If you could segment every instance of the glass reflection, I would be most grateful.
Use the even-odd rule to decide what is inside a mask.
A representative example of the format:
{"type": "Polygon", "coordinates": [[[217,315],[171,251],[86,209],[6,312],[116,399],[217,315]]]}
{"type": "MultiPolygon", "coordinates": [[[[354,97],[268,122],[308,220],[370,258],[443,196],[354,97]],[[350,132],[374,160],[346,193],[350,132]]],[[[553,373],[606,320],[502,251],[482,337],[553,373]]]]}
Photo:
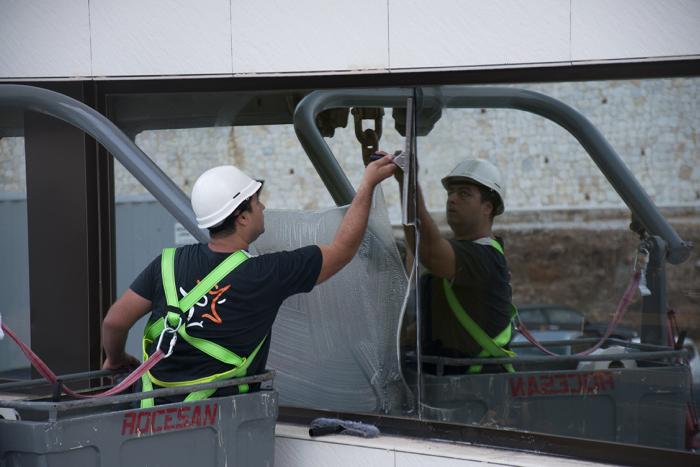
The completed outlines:
{"type": "MultiPolygon", "coordinates": [[[[689,264],[666,267],[664,247],[640,229],[629,231],[629,212],[577,141],[553,123],[523,111],[484,109],[445,109],[430,135],[418,139],[421,189],[418,198],[421,217],[420,260],[427,271],[421,276],[422,386],[421,412],[424,418],[682,449],[689,447],[694,433],[685,429],[685,419],[693,420],[690,370],[678,353],[656,358],[654,351],[673,351],[680,337],[667,322],[665,296],[669,289],[669,306],[689,307],[688,296],[680,291],[696,273],[689,264]],[[640,245],[652,252],[646,278],[654,284],[653,299],[626,293],[640,245]],[[533,339],[544,343],[545,353],[509,325],[512,302],[522,309],[520,319],[533,339]],[[492,364],[492,357],[514,355],[516,359],[492,364]],[[624,314],[626,298],[633,302],[624,314]],[[596,346],[600,338],[612,337],[596,346]],[[632,424],[629,417],[642,417],[632,424]]],[[[535,90],[558,97],[584,112],[615,147],[656,203],[676,206],[675,211],[697,216],[697,207],[683,207],[686,200],[697,196],[686,182],[687,145],[698,147],[681,129],[698,121],[681,111],[698,79],[684,81],[650,80],[645,82],[567,83],[529,86],[535,90]],[[676,155],[661,156],[653,162],[675,168],[665,175],[674,192],[660,188],[661,180],[647,177],[648,147],[663,147],[676,155]],[[666,126],[670,120],[679,124],[675,129],[666,126]],[[592,99],[591,90],[604,97],[592,99]]],[[[698,336],[697,325],[685,315],[676,313],[687,332],[680,335],[698,336]]],[[[686,227],[681,236],[690,241],[696,234],[686,227]]]]}

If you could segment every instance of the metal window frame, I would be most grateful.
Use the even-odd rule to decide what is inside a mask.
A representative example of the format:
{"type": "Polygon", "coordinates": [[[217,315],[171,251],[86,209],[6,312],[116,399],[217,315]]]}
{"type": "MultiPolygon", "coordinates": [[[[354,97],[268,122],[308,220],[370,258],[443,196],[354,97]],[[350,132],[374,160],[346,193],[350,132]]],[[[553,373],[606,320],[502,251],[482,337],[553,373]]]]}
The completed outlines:
{"type": "MultiPolygon", "coordinates": [[[[108,94],[130,94],[154,92],[209,92],[223,90],[261,90],[375,86],[505,83],[535,83],[586,80],[638,79],[700,76],[700,59],[656,62],[645,61],[624,63],[486,70],[441,71],[329,76],[302,76],[189,79],[176,78],[132,79],[127,80],[113,79],[84,81],[85,87],[93,90],[100,111],[108,115],[102,104],[108,94]]],[[[670,462],[681,464],[695,462],[697,456],[678,451],[655,449],[634,445],[622,445],[569,438],[475,427],[469,427],[414,420],[409,420],[409,425],[391,421],[391,417],[384,417],[383,432],[392,432],[389,426],[395,426],[397,434],[433,437],[498,446],[574,456],[578,458],[635,465],[657,465],[670,462]]],[[[283,421],[290,420],[289,410],[307,411],[313,416],[319,416],[325,412],[302,409],[283,409],[279,418],[283,421]]],[[[336,414],[345,418],[362,419],[362,414],[336,414]]],[[[189,223],[178,217],[176,210],[168,210],[187,227],[189,223]]],[[[45,81],[26,81],[23,83],[45,86],[45,81]]],[[[377,415],[367,415],[366,421],[376,420],[377,415]]],[[[114,268],[113,264],[104,264],[102,268],[114,268]]]]}

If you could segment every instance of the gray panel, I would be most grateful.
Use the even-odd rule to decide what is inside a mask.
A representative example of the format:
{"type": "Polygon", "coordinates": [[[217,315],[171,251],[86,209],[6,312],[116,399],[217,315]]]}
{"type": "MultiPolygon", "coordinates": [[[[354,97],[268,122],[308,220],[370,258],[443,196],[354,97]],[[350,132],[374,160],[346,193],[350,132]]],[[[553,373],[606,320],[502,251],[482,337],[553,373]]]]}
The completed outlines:
{"type": "Polygon", "coordinates": [[[108,467],[146,465],[163,466],[271,467],[274,463],[274,433],[278,400],[277,393],[273,391],[262,391],[249,394],[207,399],[203,401],[162,405],[147,409],[125,409],[124,405],[113,406],[107,411],[102,407],[66,409],[58,420],[45,419],[30,421],[22,409],[21,420],[0,420],[0,466],[15,465],[68,467],[83,466],[97,466],[108,467]]]}
{"type": "MultiPolygon", "coordinates": [[[[153,200],[142,202],[120,202],[116,206],[117,294],[122,294],[141,271],[164,247],[173,245],[175,220],[158,202],[153,200]]],[[[0,223],[0,256],[3,260],[0,270],[0,292],[4,305],[1,312],[3,320],[25,343],[30,344],[29,284],[26,199],[0,201],[0,218],[6,221],[0,223]]],[[[0,371],[5,371],[28,367],[27,359],[16,345],[9,338],[0,341],[0,371]]],[[[140,332],[145,324],[144,320],[135,327],[128,340],[127,351],[138,356],[140,351],[140,332]]]]}
{"type": "MultiPolygon", "coordinates": [[[[436,376],[424,373],[425,395],[423,402],[423,412],[427,418],[455,423],[507,428],[568,436],[683,450],[685,441],[684,430],[690,391],[687,367],[668,367],[583,371],[575,370],[492,374],[436,376]]],[[[416,372],[406,372],[411,384],[415,384],[416,372]]]]}
{"type": "MultiPolygon", "coordinates": [[[[174,244],[174,233],[175,219],[155,200],[137,202],[117,202],[116,207],[116,217],[117,292],[120,296],[142,270],[163,248],[174,244]]],[[[4,219],[0,226],[0,256],[3,260],[0,270],[0,294],[3,298],[2,319],[25,343],[30,344],[29,281],[26,199],[0,200],[0,219],[4,219]]],[[[14,342],[7,338],[0,341],[0,372],[29,367],[27,359],[14,342]]],[[[127,351],[139,357],[141,332],[145,323],[145,318],[135,326],[127,342],[127,351]]]]}
{"type": "Polygon", "coordinates": [[[143,465],[158,467],[168,467],[173,465],[174,459],[178,465],[195,466],[193,465],[210,466],[216,465],[217,459],[217,438],[219,434],[215,429],[208,428],[190,429],[184,441],[181,432],[169,432],[150,437],[138,437],[130,439],[124,442],[120,450],[120,465],[132,466],[143,465]],[[168,452],[167,457],[162,454],[168,452]]]}
{"type": "MultiPolygon", "coordinates": [[[[176,221],[161,204],[154,200],[142,201],[117,201],[115,208],[116,252],[116,272],[117,296],[121,295],[130,285],[138,275],[163,249],[174,245],[174,230],[176,221]]],[[[125,351],[140,358],[142,332],[147,320],[147,316],[136,323],[129,334],[125,351]]]]}

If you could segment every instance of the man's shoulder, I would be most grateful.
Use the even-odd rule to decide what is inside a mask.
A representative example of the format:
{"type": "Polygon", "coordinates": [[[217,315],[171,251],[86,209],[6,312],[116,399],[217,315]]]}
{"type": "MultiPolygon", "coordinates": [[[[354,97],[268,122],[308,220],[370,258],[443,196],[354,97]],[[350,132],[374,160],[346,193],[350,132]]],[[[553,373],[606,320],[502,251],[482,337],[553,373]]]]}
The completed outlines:
{"type": "Polygon", "coordinates": [[[265,253],[251,257],[251,259],[259,261],[281,261],[293,259],[295,257],[312,257],[316,255],[320,255],[321,251],[319,245],[308,245],[295,249],[278,251],[265,253]]]}
{"type": "Polygon", "coordinates": [[[504,254],[491,244],[489,239],[480,239],[476,241],[470,240],[466,240],[448,239],[455,252],[456,257],[463,261],[478,261],[487,264],[495,264],[504,267],[506,266],[506,260],[504,254]]]}
{"type": "Polygon", "coordinates": [[[491,245],[480,239],[479,241],[467,240],[452,239],[448,239],[453,248],[457,249],[473,251],[486,253],[497,252],[497,250],[491,245]]]}
{"type": "Polygon", "coordinates": [[[196,243],[191,244],[181,245],[176,247],[174,246],[169,248],[175,249],[177,253],[184,254],[205,254],[205,248],[202,248],[202,244],[196,243]]]}

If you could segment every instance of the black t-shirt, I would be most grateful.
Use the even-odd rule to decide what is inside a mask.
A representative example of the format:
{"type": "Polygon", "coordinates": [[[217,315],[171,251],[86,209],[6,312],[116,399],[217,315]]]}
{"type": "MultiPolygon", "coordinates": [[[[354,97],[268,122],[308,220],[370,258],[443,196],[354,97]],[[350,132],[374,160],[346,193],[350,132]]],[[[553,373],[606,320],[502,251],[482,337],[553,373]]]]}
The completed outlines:
{"type": "MultiPolygon", "coordinates": [[[[510,277],[505,256],[491,246],[471,241],[449,240],[455,254],[456,272],[452,288],[461,305],[470,317],[491,337],[495,337],[509,325],[512,293],[509,281],[510,277]]],[[[426,352],[455,358],[476,356],[482,349],[457,320],[450,308],[444,293],[442,279],[428,275],[424,290],[428,292],[424,300],[430,307],[427,334],[428,339],[426,352]]]]}
{"type": "MultiPolygon", "coordinates": [[[[217,284],[185,314],[188,335],[210,340],[234,352],[241,357],[248,357],[262,340],[268,337],[248,369],[247,375],[257,374],[264,371],[269,351],[271,328],[281,305],[285,299],[297,293],[308,292],[314,287],[320,273],[322,262],[321,250],[314,245],[292,250],[251,257],[241,264],[217,284]]],[[[172,355],[158,363],[151,371],[154,376],[163,381],[183,381],[201,378],[232,369],[232,367],[210,357],[195,348],[180,338],[177,342],[172,355]]],[[[196,244],[177,248],[174,260],[175,280],[179,299],[184,296],[230,254],[213,252],[205,244],[196,244]]],[[[135,293],[152,302],[151,320],[156,320],[165,315],[166,304],[161,273],[161,256],[159,255],[143,270],[130,287],[135,293]]],[[[217,391],[217,395],[235,393],[234,387],[217,391]]],[[[167,352],[167,343],[163,343],[163,350],[167,352]]],[[[149,354],[154,351],[155,343],[149,350],[149,354]]]]}

